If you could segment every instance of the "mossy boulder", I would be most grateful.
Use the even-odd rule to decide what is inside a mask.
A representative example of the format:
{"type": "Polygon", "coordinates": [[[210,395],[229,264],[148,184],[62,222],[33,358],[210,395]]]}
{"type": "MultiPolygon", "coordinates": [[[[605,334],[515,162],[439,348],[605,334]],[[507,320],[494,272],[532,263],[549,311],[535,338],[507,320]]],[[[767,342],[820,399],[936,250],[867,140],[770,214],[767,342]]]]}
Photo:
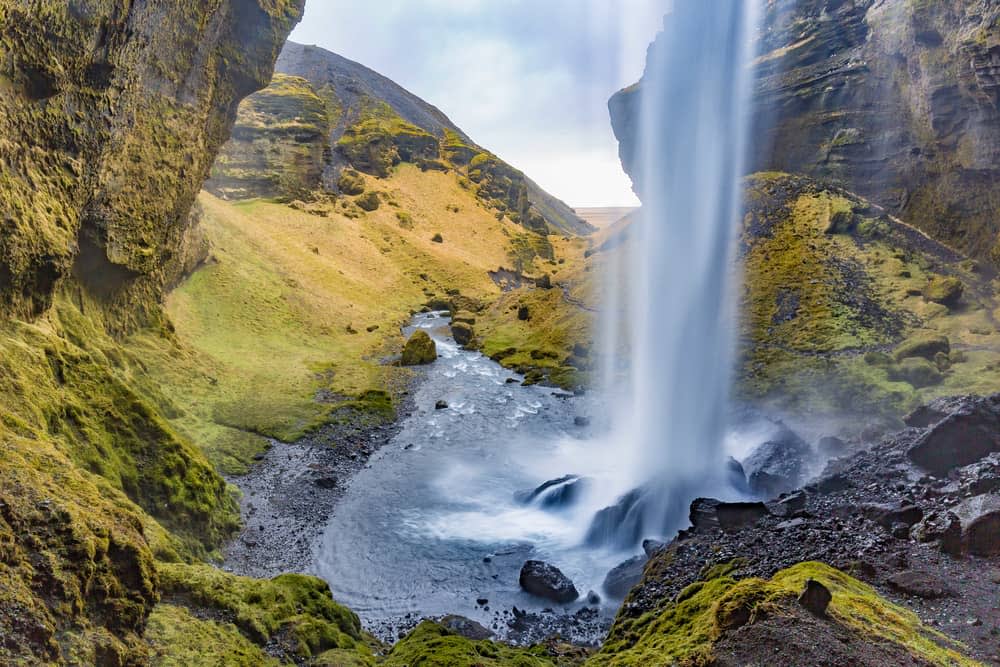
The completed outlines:
{"type": "Polygon", "coordinates": [[[935,364],[921,357],[904,358],[898,365],[889,368],[889,377],[894,380],[906,382],[918,389],[939,384],[943,381],[943,375],[935,364]]]}
{"type": "Polygon", "coordinates": [[[893,353],[895,360],[899,362],[909,358],[919,357],[931,361],[940,353],[947,355],[951,352],[950,342],[947,336],[931,333],[918,333],[908,338],[898,345],[893,353]]]}
{"type": "Polygon", "coordinates": [[[355,200],[356,204],[363,210],[367,212],[372,212],[380,208],[381,202],[377,192],[370,191],[358,196],[355,200]]]}
{"type": "Polygon", "coordinates": [[[451,332],[453,337],[458,344],[464,347],[468,346],[475,340],[475,334],[473,326],[465,322],[457,321],[453,321],[451,328],[451,332]]]}
{"type": "Polygon", "coordinates": [[[962,281],[956,277],[934,276],[925,288],[923,292],[924,297],[929,301],[953,308],[958,305],[965,291],[965,287],[962,281]]]}
{"type": "Polygon", "coordinates": [[[434,362],[437,358],[437,352],[436,345],[432,338],[424,330],[416,330],[405,344],[402,354],[401,363],[405,366],[411,366],[426,365],[434,362]]]}
{"type": "Polygon", "coordinates": [[[352,196],[362,195],[366,189],[364,180],[360,173],[351,169],[346,169],[342,172],[338,182],[338,187],[342,194],[352,196]]]}

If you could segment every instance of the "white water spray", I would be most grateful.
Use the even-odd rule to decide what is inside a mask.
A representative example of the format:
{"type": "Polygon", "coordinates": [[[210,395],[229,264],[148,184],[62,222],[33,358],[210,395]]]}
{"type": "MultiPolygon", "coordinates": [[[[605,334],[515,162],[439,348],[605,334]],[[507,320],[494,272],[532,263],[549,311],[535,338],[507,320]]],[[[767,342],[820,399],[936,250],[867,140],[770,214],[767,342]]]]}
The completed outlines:
{"type": "Polygon", "coordinates": [[[613,445],[631,466],[620,493],[630,492],[615,506],[598,514],[587,541],[627,546],[646,536],[662,536],[682,526],[692,495],[719,491],[725,477],[724,447],[725,415],[733,361],[732,307],[735,277],[731,252],[742,206],[740,185],[750,113],[751,37],[757,12],[755,0],[677,0],[657,44],[651,49],[642,88],[638,173],[633,175],[644,207],[632,230],[631,252],[625,276],[632,297],[620,305],[628,326],[605,342],[610,356],[626,351],[629,371],[624,390],[620,379],[609,382],[609,391],[621,399],[613,427],[613,445]]]}

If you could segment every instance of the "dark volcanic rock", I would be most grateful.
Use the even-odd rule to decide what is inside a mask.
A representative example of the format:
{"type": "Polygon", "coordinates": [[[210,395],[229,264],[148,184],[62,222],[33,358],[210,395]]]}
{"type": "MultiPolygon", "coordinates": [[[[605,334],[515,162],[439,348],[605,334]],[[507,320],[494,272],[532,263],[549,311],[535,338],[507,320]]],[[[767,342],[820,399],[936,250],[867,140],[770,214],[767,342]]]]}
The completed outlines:
{"type": "Polygon", "coordinates": [[[799,604],[816,616],[822,617],[826,615],[826,611],[832,599],[832,593],[821,583],[810,578],[806,583],[805,588],[799,596],[798,599],[799,604]]]}
{"type": "Polygon", "coordinates": [[[646,556],[636,556],[618,565],[607,574],[602,586],[605,593],[614,599],[623,599],[628,593],[642,578],[647,560],[646,556]]]}
{"type": "Polygon", "coordinates": [[[588,483],[587,479],[571,474],[561,478],[545,482],[529,492],[520,492],[515,495],[515,500],[523,504],[528,504],[536,502],[542,507],[548,509],[558,509],[570,506],[575,502],[588,483]]]}
{"type": "Polygon", "coordinates": [[[763,502],[745,502],[729,503],[716,500],[700,498],[694,501],[690,508],[690,521],[696,529],[703,530],[720,529],[728,532],[735,531],[754,524],[762,518],[771,514],[763,502]]]}
{"type": "Polygon", "coordinates": [[[666,543],[653,539],[647,539],[642,541],[642,547],[647,557],[651,557],[655,553],[666,546],[666,543]]]}
{"type": "Polygon", "coordinates": [[[953,469],[974,463],[994,452],[1000,452],[1000,394],[985,398],[971,397],[932,407],[919,416],[911,416],[911,421],[919,422],[932,419],[938,408],[948,410],[947,415],[934,423],[907,452],[913,462],[937,476],[944,477],[953,469]]]}
{"type": "Polygon", "coordinates": [[[519,584],[527,593],[563,604],[571,602],[578,598],[579,594],[572,581],[557,568],[541,561],[529,560],[522,567],[519,578],[519,584]]]}
{"type": "Polygon", "coordinates": [[[861,509],[868,518],[887,530],[891,530],[895,524],[900,523],[910,527],[920,522],[923,518],[924,514],[921,508],[911,504],[902,503],[868,504],[861,509]]]}
{"type": "Polygon", "coordinates": [[[930,600],[946,597],[953,594],[949,588],[938,576],[929,572],[910,570],[905,570],[889,577],[888,582],[891,587],[904,594],[930,600]]]}
{"type": "Polygon", "coordinates": [[[1000,555],[1000,495],[990,494],[986,494],[967,499],[953,509],[953,513],[957,516],[961,524],[961,536],[963,548],[973,555],[988,557],[1000,555]]]}
{"type": "Polygon", "coordinates": [[[470,640],[474,641],[490,639],[494,636],[494,633],[479,623],[475,621],[462,616],[454,615],[449,615],[440,619],[439,623],[453,633],[470,640]]]}
{"type": "Polygon", "coordinates": [[[804,480],[807,464],[812,454],[810,446],[789,428],[782,427],[780,431],[769,440],[758,447],[743,463],[748,479],[750,490],[756,495],[767,498],[771,498],[799,487],[804,480]]]}
{"type": "Polygon", "coordinates": [[[454,339],[460,346],[467,346],[474,340],[475,336],[474,330],[472,326],[464,322],[453,322],[451,326],[451,332],[454,339]]]}

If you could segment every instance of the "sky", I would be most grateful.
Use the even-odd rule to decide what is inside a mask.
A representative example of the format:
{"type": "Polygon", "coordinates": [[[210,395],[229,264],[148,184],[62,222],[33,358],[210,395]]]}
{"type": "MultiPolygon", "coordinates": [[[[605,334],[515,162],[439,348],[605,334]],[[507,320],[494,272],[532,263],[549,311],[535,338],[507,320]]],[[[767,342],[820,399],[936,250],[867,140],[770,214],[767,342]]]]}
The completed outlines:
{"type": "Polygon", "coordinates": [[[615,91],[638,80],[643,70],[646,50],[662,23],[668,0],[308,0],[304,19],[290,38],[296,42],[318,45],[376,70],[442,110],[475,141],[526,173],[545,189],[575,207],[638,205],[629,180],[620,167],[606,102],[615,91]]]}

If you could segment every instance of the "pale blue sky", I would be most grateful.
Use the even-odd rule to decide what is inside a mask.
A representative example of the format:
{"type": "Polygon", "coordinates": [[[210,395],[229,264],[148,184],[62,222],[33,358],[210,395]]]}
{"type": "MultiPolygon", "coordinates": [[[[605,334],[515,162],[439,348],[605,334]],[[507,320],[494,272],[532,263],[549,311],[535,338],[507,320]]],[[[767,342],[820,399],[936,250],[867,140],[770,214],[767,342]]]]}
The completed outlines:
{"type": "Polygon", "coordinates": [[[574,206],[635,205],[636,201],[617,158],[617,149],[608,118],[606,101],[614,91],[637,80],[642,71],[647,47],[660,27],[668,0],[308,0],[304,19],[291,38],[297,42],[321,46],[378,71],[440,108],[473,139],[521,169],[552,193],[574,206]]]}

